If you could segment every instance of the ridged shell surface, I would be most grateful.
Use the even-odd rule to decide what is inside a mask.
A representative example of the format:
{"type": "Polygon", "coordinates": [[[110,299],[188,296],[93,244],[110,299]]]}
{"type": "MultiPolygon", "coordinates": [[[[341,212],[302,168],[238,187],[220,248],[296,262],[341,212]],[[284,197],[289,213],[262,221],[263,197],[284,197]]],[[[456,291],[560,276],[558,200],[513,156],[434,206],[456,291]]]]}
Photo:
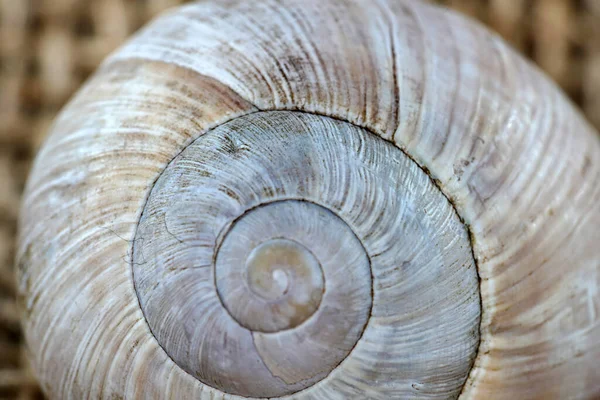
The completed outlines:
{"type": "Polygon", "coordinates": [[[417,1],[291,0],[251,2],[229,0],[194,3],[159,17],[108,59],[59,116],[35,163],[25,193],[19,229],[18,269],[23,323],[31,359],[46,394],[55,399],[240,399],[244,398],[381,399],[430,398],[497,399],[594,399],[600,395],[600,140],[595,132],[553,84],[487,30],[451,12],[417,1]]]}
{"type": "Polygon", "coordinates": [[[133,257],[134,282],[143,312],[157,340],[177,364],[202,382],[221,391],[248,396],[271,397],[297,393],[296,397],[313,399],[358,397],[395,398],[410,396],[417,385],[430,397],[446,398],[458,394],[473,363],[479,339],[480,304],[477,275],[467,232],[452,206],[426,174],[400,150],[367,131],[341,121],[305,113],[280,111],[253,113],[224,124],[200,137],[169,164],[152,190],[138,226],[133,257]]]}

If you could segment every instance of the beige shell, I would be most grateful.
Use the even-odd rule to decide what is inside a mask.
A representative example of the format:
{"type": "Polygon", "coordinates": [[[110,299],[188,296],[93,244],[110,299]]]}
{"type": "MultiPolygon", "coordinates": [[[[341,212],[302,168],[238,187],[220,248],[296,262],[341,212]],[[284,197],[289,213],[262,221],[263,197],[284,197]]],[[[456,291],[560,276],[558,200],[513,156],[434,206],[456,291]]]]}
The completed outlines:
{"type": "Polygon", "coordinates": [[[597,134],[552,83],[487,30],[456,14],[418,1],[390,0],[270,0],[258,2],[228,0],[200,2],[176,9],[154,21],[108,60],[63,111],[38,156],[27,185],[20,222],[18,261],[23,323],[31,359],[46,394],[55,399],[227,399],[258,398],[321,399],[591,399],[600,397],[600,141],[597,134]]]}

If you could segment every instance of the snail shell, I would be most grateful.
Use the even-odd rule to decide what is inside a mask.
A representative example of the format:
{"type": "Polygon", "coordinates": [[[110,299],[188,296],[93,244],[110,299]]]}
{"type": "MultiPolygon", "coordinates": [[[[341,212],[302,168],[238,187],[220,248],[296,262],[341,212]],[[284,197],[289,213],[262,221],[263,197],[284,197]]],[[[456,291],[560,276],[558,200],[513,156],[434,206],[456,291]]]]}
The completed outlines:
{"type": "Polygon", "coordinates": [[[268,1],[260,2],[202,2],[179,8],[153,22],[106,61],[63,111],[36,160],[24,196],[18,255],[20,299],[29,354],[45,392],[52,398],[238,399],[245,398],[347,399],[461,398],[465,399],[592,398],[600,396],[600,236],[600,144],[599,137],[552,83],[484,28],[450,12],[416,1],[268,1]]]}

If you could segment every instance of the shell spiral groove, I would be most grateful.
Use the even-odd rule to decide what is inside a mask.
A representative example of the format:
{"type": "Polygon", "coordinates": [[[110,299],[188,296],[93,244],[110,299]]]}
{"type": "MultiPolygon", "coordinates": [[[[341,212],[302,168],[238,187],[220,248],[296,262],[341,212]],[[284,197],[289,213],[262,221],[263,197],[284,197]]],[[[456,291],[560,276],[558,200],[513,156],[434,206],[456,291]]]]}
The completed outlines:
{"type": "MultiPolygon", "coordinates": [[[[368,373],[385,381],[423,382],[439,364],[452,363],[455,386],[444,383],[437,389],[447,394],[459,391],[473,362],[478,341],[480,313],[477,275],[467,233],[450,203],[416,164],[390,144],[348,123],[310,114],[281,111],[252,113],[217,127],[192,143],[167,167],[152,190],[138,226],[133,256],[134,280],[142,309],[158,341],[176,363],[203,382],[225,392],[252,397],[279,397],[310,387],[337,369],[325,387],[318,388],[314,398],[328,397],[330,391],[345,396],[356,394],[351,383],[368,373]],[[413,351],[423,356],[408,367],[405,362],[413,351]],[[388,376],[379,365],[387,357],[388,376]],[[277,285],[277,271],[285,284],[283,289],[277,285]],[[434,332],[445,332],[443,341],[434,332]]],[[[373,390],[387,392],[373,383],[373,390]]]]}
{"type": "Polygon", "coordinates": [[[192,3],[157,18],[109,58],[60,114],[36,160],[26,187],[19,224],[18,273],[23,326],[32,364],[47,396],[59,399],[192,399],[230,400],[247,398],[328,399],[591,399],[600,397],[600,237],[600,141],[597,134],[550,81],[484,28],[451,12],[414,0],[266,0],[258,2],[226,0],[192,3]]]}

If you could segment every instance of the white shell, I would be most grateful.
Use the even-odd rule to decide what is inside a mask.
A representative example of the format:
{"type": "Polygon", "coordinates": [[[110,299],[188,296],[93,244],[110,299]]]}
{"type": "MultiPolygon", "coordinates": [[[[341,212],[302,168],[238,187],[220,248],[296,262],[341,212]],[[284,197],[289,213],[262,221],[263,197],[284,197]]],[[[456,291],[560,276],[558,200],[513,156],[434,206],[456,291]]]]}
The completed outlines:
{"type": "MultiPolygon", "coordinates": [[[[456,312],[469,322],[453,325],[440,320],[439,329],[410,331],[410,324],[395,324],[388,334],[366,335],[378,319],[371,315],[364,333],[338,367],[331,374],[311,375],[299,360],[291,362],[298,371],[277,371],[283,382],[308,373],[309,386],[278,386],[276,393],[295,398],[367,398],[371,399],[457,397],[464,399],[597,398],[600,394],[600,139],[555,86],[487,30],[453,13],[415,1],[268,0],[259,2],[229,1],[195,3],[160,17],[108,60],[62,113],[37,158],[27,186],[20,223],[19,274],[23,321],[30,355],[45,392],[56,399],[106,398],[166,398],[236,399],[244,391],[262,396],[269,394],[244,379],[232,386],[190,370],[176,350],[183,339],[163,333],[173,343],[162,348],[160,328],[153,336],[143,296],[139,296],[138,222],[169,164],[212,133],[253,118],[306,118],[305,125],[322,124],[330,128],[306,129],[312,134],[331,134],[323,143],[323,152],[354,137],[369,137],[379,166],[393,159],[384,152],[397,150],[399,169],[375,171],[374,175],[415,174],[418,185],[399,196],[398,201],[431,189],[432,208],[456,223],[453,237],[470,237],[471,247],[450,253],[464,261],[466,277],[454,276],[472,295],[475,262],[479,279],[479,295],[465,297],[467,302],[435,309],[434,315],[456,312]],[[391,339],[403,326],[418,338],[402,337],[391,361],[383,359],[379,339],[391,339]],[[438,361],[436,348],[453,350],[464,363],[438,361]],[[362,345],[374,357],[357,360],[362,345]],[[414,377],[419,363],[430,366],[429,371],[414,377]],[[481,306],[480,332],[465,329],[478,321],[481,306]],[[446,335],[456,340],[447,345],[439,341],[446,335]],[[342,375],[354,377],[351,384],[343,383],[342,375]],[[441,208],[440,198],[453,207],[441,208]]],[[[356,233],[373,265],[373,254],[365,245],[368,227],[350,219],[373,218],[353,211],[338,216],[356,233]]],[[[167,248],[175,250],[192,230],[180,228],[167,248]]],[[[436,246],[418,237],[406,251],[422,246],[429,251],[436,246]]],[[[337,170],[355,171],[349,153],[337,170]]],[[[381,306],[373,273],[373,310],[381,306]]],[[[355,193],[374,193],[385,188],[366,186],[355,193]]],[[[224,218],[231,222],[244,210],[240,206],[224,218]]],[[[327,196],[326,209],[344,210],[327,196]]],[[[158,229],[156,238],[182,222],[158,229]]],[[[412,287],[389,280],[401,292],[412,287]]],[[[357,301],[358,314],[372,305],[357,301]]],[[[301,359],[318,360],[308,352],[298,353],[301,359]]],[[[328,192],[316,185],[309,195],[328,192]]],[[[268,146],[275,124],[261,146],[268,146]]],[[[369,183],[357,174],[352,183],[369,183]]],[[[282,158],[272,158],[273,173],[282,158]]],[[[428,213],[412,209],[419,220],[428,213]]],[[[265,345],[263,355],[278,348],[265,345]]],[[[282,154],[293,149],[279,144],[282,154]]],[[[280,353],[262,359],[279,360],[280,353]]],[[[185,215],[185,206],[174,215],[185,215]]]]}
{"type": "MultiPolygon", "coordinates": [[[[315,399],[366,396],[373,398],[404,398],[415,395],[414,385],[431,399],[457,396],[473,363],[479,339],[480,304],[477,275],[467,233],[451,205],[422,170],[401,151],[372,134],[344,122],[307,113],[284,112],[256,112],[224,124],[196,140],[170,163],[153,187],[136,231],[133,262],[133,279],[142,310],[156,339],[178,366],[207,385],[228,393],[270,398],[298,392],[295,397],[315,399]],[[304,284],[289,273],[293,289],[314,288],[324,292],[316,310],[299,296],[265,299],[253,294],[245,264],[252,251],[276,239],[290,240],[312,253],[320,265],[323,277],[304,284]]],[[[294,263],[282,271],[302,271],[294,263]]],[[[262,280],[275,281],[266,273],[262,280]]]]}

